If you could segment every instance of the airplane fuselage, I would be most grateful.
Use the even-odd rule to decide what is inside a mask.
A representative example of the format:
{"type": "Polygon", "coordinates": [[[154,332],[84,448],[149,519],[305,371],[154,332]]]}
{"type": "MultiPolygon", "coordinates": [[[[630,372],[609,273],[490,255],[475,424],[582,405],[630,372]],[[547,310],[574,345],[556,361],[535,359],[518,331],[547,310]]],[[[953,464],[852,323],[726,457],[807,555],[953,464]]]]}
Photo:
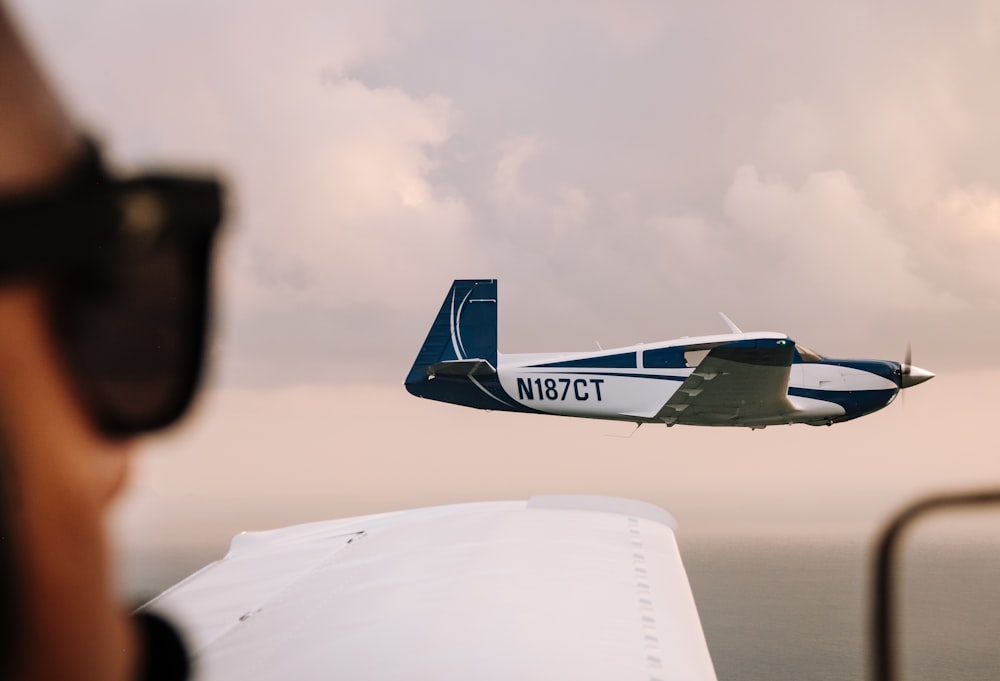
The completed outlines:
{"type": "MultiPolygon", "coordinates": [[[[643,423],[659,422],[658,413],[696,368],[699,361],[712,347],[750,339],[790,340],[784,334],[755,333],[708,336],[632,346],[593,353],[527,354],[499,354],[497,376],[507,400],[530,410],[557,415],[624,420],[643,423]]],[[[801,423],[820,425],[856,418],[882,408],[894,400],[899,388],[892,375],[900,369],[895,363],[880,361],[841,361],[824,358],[806,361],[796,348],[789,376],[787,397],[790,408],[782,413],[748,419],[733,419],[729,414],[720,414],[714,425],[767,425],[801,423]]],[[[697,421],[705,426],[712,418],[703,414],[697,421]]],[[[673,423],[686,423],[682,416],[673,423]]]]}
{"type": "Polygon", "coordinates": [[[589,352],[503,354],[496,349],[496,280],[457,280],[445,300],[404,384],[416,396],[475,408],[672,425],[739,426],[755,428],[783,424],[830,425],[867,415],[888,405],[902,389],[928,380],[933,374],[905,363],[883,360],[830,359],[805,348],[780,332],[742,332],[727,320],[734,333],[678,339],[589,352]]]}

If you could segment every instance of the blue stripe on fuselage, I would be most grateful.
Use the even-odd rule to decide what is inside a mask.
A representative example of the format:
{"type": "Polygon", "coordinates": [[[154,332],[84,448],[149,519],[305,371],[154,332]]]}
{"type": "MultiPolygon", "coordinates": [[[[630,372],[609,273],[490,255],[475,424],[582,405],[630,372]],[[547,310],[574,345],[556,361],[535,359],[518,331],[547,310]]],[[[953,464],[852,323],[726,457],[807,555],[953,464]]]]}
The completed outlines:
{"type": "Polygon", "coordinates": [[[601,369],[606,368],[610,369],[615,368],[637,368],[637,358],[635,352],[629,352],[610,355],[605,355],[558,361],[536,365],[537,367],[556,368],[596,368],[601,369]]]}
{"type": "Polygon", "coordinates": [[[680,376],[638,373],[615,372],[605,371],[554,371],[544,368],[545,364],[540,366],[524,367],[506,370],[515,373],[527,373],[565,376],[587,376],[610,377],[619,377],[662,380],[668,380],[682,382],[689,376],[685,375],[680,376]]]}

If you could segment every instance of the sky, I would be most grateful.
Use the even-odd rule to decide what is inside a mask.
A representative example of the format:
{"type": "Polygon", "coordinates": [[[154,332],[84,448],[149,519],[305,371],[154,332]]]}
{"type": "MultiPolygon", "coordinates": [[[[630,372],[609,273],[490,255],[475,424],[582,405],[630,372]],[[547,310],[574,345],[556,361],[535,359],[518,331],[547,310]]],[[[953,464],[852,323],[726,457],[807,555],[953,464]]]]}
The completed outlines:
{"type": "Polygon", "coordinates": [[[685,2],[647,0],[413,0],[249,2],[17,0],[12,6],[45,68],[74,113],[122,171],[153,164],[220,171],[228,179],[230,215],[217,261],[218,307],[207,388],[182,428],[145,444],[115,523],[124,550],[196,546],[222,553],[234,532],[418,506],[558,493],[589,493],[642,498],[672,511],[683,533],[844,533],[867,540],[891,510],[925,491],[995,483],[1000,477],[994,422],[1000,403],[1000,162],[1000,5],[989,0],[685,2]],[[719,310],[745,329],[780,331],[828,356],[900,359],[911,342],[914,362],[938,375],[880,413],[831,428],[718,429],[633,427],[625,424],[477,411],[412,398],[401,385],[452,278],[499,278],[501,352],[582,350],[726,331],[719,310]]]}

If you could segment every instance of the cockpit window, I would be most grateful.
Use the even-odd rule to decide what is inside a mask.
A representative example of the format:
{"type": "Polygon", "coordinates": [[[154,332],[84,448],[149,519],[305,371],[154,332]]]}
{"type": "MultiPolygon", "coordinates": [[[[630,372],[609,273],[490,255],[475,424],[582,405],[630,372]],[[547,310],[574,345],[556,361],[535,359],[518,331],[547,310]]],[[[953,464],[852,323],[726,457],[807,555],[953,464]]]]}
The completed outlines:
{"type": "Polygon", "coordinates": [[[808,363],[815,362],[819,362],[824,359],[822,355],[800,344],[796,343],[795,348],[800,357],[802,362],[808,363]]]}

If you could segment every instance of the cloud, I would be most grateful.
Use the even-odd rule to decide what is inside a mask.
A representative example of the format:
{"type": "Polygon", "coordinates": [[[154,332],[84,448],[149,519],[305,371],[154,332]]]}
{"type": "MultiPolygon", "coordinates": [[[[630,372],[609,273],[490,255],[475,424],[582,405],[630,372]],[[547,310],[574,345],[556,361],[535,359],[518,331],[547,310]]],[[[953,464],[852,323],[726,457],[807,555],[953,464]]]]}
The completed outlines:
{"type": "MultiPolygon", "coordinates": [[[[428,179],[436,164],[432,151],[449,137],[458,114],[446,99],[435,96],[415,98],[393,88],[373,89],[349,78],[329,82],[301,99],[286,100],[282,117],[295,125],[284,133],[280,144],[270,147],[266,162],[242,173],[241,182],[246,198],[244,248],[267,250],[277,257],[298,259],[310,274],[310,283],[303,292],[314,305],[352,291],[352,301],[394,305],[399,291],[384,282],[387,271],[399,278],[413,277],[418,283],[425,268],[450,261],[461,251],[467,217],[461,198],[441,194],[428,179]]],[[[269,297],[269,280],[255,278],[255,268],[239,266],[238,274],[245,277],[255,299],[269,297]]],[[[271,291],[279,296],[271,301],[279,305],[283,292],[271,291]]]]}
{"type": "Polygon", "coordinates": [[[580,20],[604,37],[615,48],[629,52],[643,52],[653,47],[663,36],[672,16],[676,13],[672,3],[659,0],[587,0],[563,3],[568,14],[576,14],[580,20]]]}
{"type": "Polygon", "coordinates": [[[576,232],[585,227],[591,212],[591,201],[586,192],[577,187],[563,186],[558,189],[556,200],[551,210],[551,221],[553,229],[556,235],[561,235],[576,232]]]}
{"type": "Polygon", "coordinates": [[[777,175],[763,173],[753,165],[739,167],[721,198],[722,215],[692,211],[649,218],[633,238],[644,238],[648,254],[633,262],[644,274],[633,296],[648,296],[645,282],[656,280],[660,290],[693,306],[724,308],[747,321],[745,326],[772,318],[783,326],[793,321],[799,327],[849,314],[852,326],[861,329],[887,307],[910,309],[935,298],[912,269],[910,255],[886,215],[874,206],[855,178],[842,171],[811,172],[798,186],[777,175]]]}
{"type": "Polygon", "coordinates": [[[55,81],[83,122],[106,137],[112,158],[125,166],[160,160],[225,168],[234,209],[223,259],[225,389],[185,442],[170,442],[137,479],[141,492],[162,494],[132,536],[184,542],[229,512],[229,529],[366,512],[403,506],[560,491],[636,496],[670,506],[687,525],[712,517],[732,529],[736,505],[716,503],[721,496],[736,500],[744,523],[860,513],[868,526],[892,504],[935,483],[966,484],[997,475],[989,447],[953,448],[956,431],[969,443],[988,442],[1000,294],[1000,125],[998,5],[992,1],[892,3],[710,2],[567,0],[473,3],[462,0],[294,0],[290,3],[18,0],[14,3],[55,81]],[[899,408],[832,429],[639,431],[632,440],[609,440],[607,423],[489,414],[412,399],[399,386],[452,277],[500,276],[501,350],[585,349],[726,330],[714,313],[721,308],[745,329],[773,328],[833,354],[898,358],[912,339],[917,362],[940,374],[899,408]],[[608,456],[637,462],[611,476],[608,456]]]}
{"type": "Polygon", "coordinates": [[[471,5],[453,0],[295,3],[283,6],[103,1],[85,10],[64,10],[56,2],[20,3],[60,81],[86,117],[111,132],[113,156],[129,164],[151,158],[182,159],[229,168],[235,209],[224,265],[228,315],[247,370],[281,375],[293,362],[340,362],[342,371],[411,351],[399,328],[424,332],[425,316],[454,276],[502,276],[504,299],[524,322],[508,321],[508,333],[522,344],[558,346],[617,332],[623,342],[694,332],[722,307],[744,323],[810,326],[847,337],[831,320],[857,318],[859,342],[877,342],[883,330],[945,315],[966,337],[988,339],[993,331],[977,308],[995,306],[1000,286],[993,272],[995,201],[1000,189],[1000,91],[983,86],[996,71],[996,11],[990,2],[875,7],[859,1],[808,7],[784,0],[770,0],[761,7],[597,0],[471,5]],[[559,325],[549,323],[554,308],[566,314],[559,325]]]}
{"type": "Polygon", "coordinates": [[[854,179],[841,170],[811,173],[800,187],[795,188],[775,177],[764,177],[751,165],[738,170],[724,200],[724,211],[735,238],[731,246],[743,263],[741,270],[759,282],[772,300],[795,298],[822,303],[836,301],[856,307],[900,304],[922,289],[920,283],[908,270],[905,249],[895,238],[884,217],[872,207],[854,179]]]}
{"type": "Polygon", "coordinates": [[[226,170],[235,208],[227,262],[232,306],[299,303],[307,296],[313,306],[352,290],[363,302],[392,305],[400,300],[394,286],[385,284],[385,271],[420,282],[422,268],[452,261],[460,250],[467,218],[462,198],[435,188],[430,177],[439,163],[434,152],[453,135],[461,114],[447,97],[432,93],[416,96],[398,87],[373,87],[346,74],[357,65],[393,53],[408,29],[390,2],[355,3],[300,0],[289,5],[227,2],[203,6],[193,3],[121,2],[107,0],[79,14],[72,34],[55,36],[62,24],[44,4],[22,8],[53,57],[54,73],[83,115],[108,133],[114,156],[128,166],[150,159],[180,159],[226,170]]]}
{"type": "Polygon", "coordinates": [[[770,167],[794,177],[800,177],[830,164],[834,150],[834,131],[825,119],[822,111],[799,98],[775,102],[764,122],[760,158],[768,163],[770,167]]]}
{"type": "Polygon", "coordinates": [[[528,135],[514,135],[501,140],[497,145],[498,159],[492,181],[492,197],[495,202],[515,208],[527,206],[533,201],[522,186],[521,176],[523,168],[538,152],[539,144],[536,137],[528,135]]]}
{"type": "Polygon", "coordinates": [[[990,120],[1000,113],[1000,98],[969,87],[966,71],[981,68],[979,62],[961,64],[954,54],[943,54],[939,47],[911,57],[904,68],[895,63],[901,55],[873,65],[854,87],[833,97],[789,100],[775,106],[769,118],[768,149],[762,149],[759,156],[790,177],[809,175],[811,168],[835,165],[849,171],[853,182],[878,208],[897,245],[905,250],[907,269],[937,295],[937,304],[948,298],[972,305],[995,305],[1000,299],[1000,283],[988,263],[996,254],[996,237],[1000,223],[995,207],[1000,178],[993,162],[1000,141],[990,120]]]}
{"type": "Polygon", "coordinates": [[[1000,271],[996,268],[1000,258],[1000,193],[994,188],[979,183],[962,187],[955,187],[930,198],[912,215],[914,223],[921,231],[922,238],[914,247],[925,277],[937,287],[973,304],[988,306],[992,314],[1000,304],[1000,271]]]}

